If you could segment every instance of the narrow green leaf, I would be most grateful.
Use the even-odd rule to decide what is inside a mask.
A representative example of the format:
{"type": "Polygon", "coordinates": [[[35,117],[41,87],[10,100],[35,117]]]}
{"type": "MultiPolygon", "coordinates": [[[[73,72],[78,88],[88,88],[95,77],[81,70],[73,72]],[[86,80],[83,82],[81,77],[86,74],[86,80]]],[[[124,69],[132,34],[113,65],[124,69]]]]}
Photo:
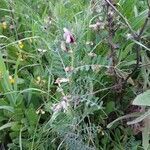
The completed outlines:
{"type": "Polygon", "coordinates": [[[150,51],[150,48],[147,47],[141,43],[133,39],[131,40],[133,41],[138,45],[145,49],[145,50],[150,51]]]}
{"type": "Polygon", "coordinates": [[[14,122],[10,122],[8,123],[7,123],[0,127],[0,131],[4,129],[8,128],[14,125],[16,123],[14,122]]]}
{"type": "Polygon", "coordinates": [[[14,112],[14,108],[10,106],[0,106],[0,109],[9,110],[7,111],[14,112]]]}
{"type": "Polygon", "coordinates": [[[107,125],[107,128],[111,128],[115,122],[116,123],[118,121],[128,118],[137,117],[141,114],[139,113],[130,113],[132,114],[125,115],[118,118],[107,125]]]}
{"type": "Polygon", "coordinates": [[[128,55],[130,51],[131,53],[134,43],[130,43],[130,44],[126,46],[126,47],[121,54],[121,59],[125,59],[128,55]]]}
{"type": "MultiPolygon", "coordinates": [[[[2,79],[0,81],[0,86],[3,88],[1,89],[5,94],[5,92],[12,91],[12,87],[9,81],[9,73],[7,69],[6,68],[3,58],[1,51],[0,53],[0,72],[2,75],[2,79]]],[[[15,104],[15,100],[14,96],[15,98],[14,94],[11,94],[7,95],[7,97],[11,104],[14,105],[15,104]]]]}
{"type": "Polygon", "coordinates": [[[134,121],[127,122],[128,126],[129,125],[135,124],[142,121],[149,116],[150,116],[150,108],[149,110],[139,117],[133,120],[134,121]]]}

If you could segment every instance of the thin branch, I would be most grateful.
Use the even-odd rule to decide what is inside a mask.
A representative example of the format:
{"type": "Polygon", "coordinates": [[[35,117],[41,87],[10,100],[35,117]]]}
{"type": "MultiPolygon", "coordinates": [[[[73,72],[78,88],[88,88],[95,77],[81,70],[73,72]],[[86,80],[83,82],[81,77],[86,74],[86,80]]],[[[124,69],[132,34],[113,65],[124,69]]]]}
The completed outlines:
{"type": "Polygon", "coordinates": [[[107,10],[107,14],[108,28],[109,37],[108,38],[108,42],[110,46],[111,51],[111,55],[110,56],[112,60],[112,66],[114,67],[116,64],[116,53],[115,44],[113,42],[113,37],[115,36],[114,23],[114,18],[113,11],[110,9],[111,7],[110,8],[108,4],[107,10]]]}
{"type": "MultiPolygon", "coordinates": [[[[118,62],[117,58],[116,43],[114,43],[115,34],[117,30],[116,31],[115,22],[115,11],[119,11],[113,6],[113,0],[107,1],[109,0],[106,0],[107,4],[107,14],[108,30],[109,37],[108,38],[108,42],[110,46],[110,54],[111,66],[108,71],[113,76],[114,80],[114,84],[117,85],[113,90],[115,90],[117,99],[118,99],[119,102],[121,98],[120,92],[121,94],[122,92],[122,78],[119,77],[116,72],[115,67],[116,66],[118,62]]],[[[130,28],[131,28],[129,24],[128,23],[127,21],[127,25],[128,24],[130,28]]]]}

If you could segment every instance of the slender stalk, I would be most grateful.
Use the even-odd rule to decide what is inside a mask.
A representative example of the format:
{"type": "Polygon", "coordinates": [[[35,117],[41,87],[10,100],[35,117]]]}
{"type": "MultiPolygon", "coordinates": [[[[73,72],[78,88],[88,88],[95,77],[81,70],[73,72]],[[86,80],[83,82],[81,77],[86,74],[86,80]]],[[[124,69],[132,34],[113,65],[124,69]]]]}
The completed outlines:
{"type": "Polygon", "coordinates": [[[117,99],[118,99],[119,102],[121,98],[120,92],[121,94],[122,90],[122,78],[119,77],[116,72],[115,67],[117,65],[118,61],[117,54],[116,43],[114,43],[115,34],[117,30],[116,31],[115,24],[115,10],[112,8],[114,8],[113,4],[113,0],[110,0],[107,4],[107,14],[108,30],[109,35],[108,40],[108,42],[110,46],[110,52],[111,50],[110,55],[111,65],[108,71],[109,71],[110,75],[111,73],[114,79],[114,84],[117,85],[113,90],[115,90],[117,99]]]}
{"type": "Polygon", "coordinates": [[[127,20],[119,11],[110,1],[111,0],[104,0],[115,10],[116,14],[117,12],[118,14],[123,20],[133,35],[134,36],[135,36],[135,32],[132,28],[128,21],[127,20]]]}

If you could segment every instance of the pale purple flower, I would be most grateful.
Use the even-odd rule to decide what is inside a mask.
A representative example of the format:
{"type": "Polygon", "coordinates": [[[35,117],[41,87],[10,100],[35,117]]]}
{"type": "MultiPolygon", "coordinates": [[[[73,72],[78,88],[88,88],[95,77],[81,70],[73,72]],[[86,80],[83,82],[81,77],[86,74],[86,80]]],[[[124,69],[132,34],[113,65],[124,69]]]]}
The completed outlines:
{"type": "Polygon", "coordinates": [[[62,99],[59,103],[53,104],[52,108],[51,106],[52,111],[56,113],[62,111],[66,112],[68,109],[69,105],[68,101],[68,97],[65,96],[63,99],[63,101],[62,99]]]}
{"type": "Polygon", "coordinates": [[[64,32],[64,35],[63,36],[67,44],[68,43],[75,43],[75,39],[73,35],[67,28],[63,28],[64,32]]]}
{"type": "Polygon", "coordinates": [[[95,31],[99,30],[100,29],[104,29],[105,27],[105,23],[101,22],[97,22],[94,24],[90,24],[89,27],[90,28],[94,30],[95,31]]]}

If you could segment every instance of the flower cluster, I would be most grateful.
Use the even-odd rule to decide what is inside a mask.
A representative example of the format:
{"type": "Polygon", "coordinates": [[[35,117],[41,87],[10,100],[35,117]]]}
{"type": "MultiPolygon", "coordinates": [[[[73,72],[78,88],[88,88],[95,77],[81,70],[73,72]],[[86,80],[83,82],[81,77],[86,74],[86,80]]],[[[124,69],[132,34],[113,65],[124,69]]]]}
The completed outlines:
{"type": "Polygon", "coordinates": [[[67,44],[68,43],[75,43],[75,39],[73,35],[67,28],[63,28],[64,32],[64,35],[63,36],[67,44]]]}
{"type": "Polygon", "coordinates": [[[20,42],[19,40],[18,45],[21,50],[24,46],[23,42],[21,41],[20,42]]]}
{"type": "Polygon", "coordinates": [[[69,97],[68,96],[64,96],[63,98],[59,103],[53,104],[52,108],[51,106],[52,111],[56,113],[57,112],[62,111],[66,112],[68,110],[69,104],[69,97]]]}
{"type": "Polygon", "coordinates": [[[1,23],[1,26],[4,30],[7,29],[7,23],[5,21],[1,23]]]}
{"type": "Polygon", "coordinates": [[[16,83],[15,82],[14,78],[10,75],[9,76],[9,82],[12,84],[16,83]]]}

